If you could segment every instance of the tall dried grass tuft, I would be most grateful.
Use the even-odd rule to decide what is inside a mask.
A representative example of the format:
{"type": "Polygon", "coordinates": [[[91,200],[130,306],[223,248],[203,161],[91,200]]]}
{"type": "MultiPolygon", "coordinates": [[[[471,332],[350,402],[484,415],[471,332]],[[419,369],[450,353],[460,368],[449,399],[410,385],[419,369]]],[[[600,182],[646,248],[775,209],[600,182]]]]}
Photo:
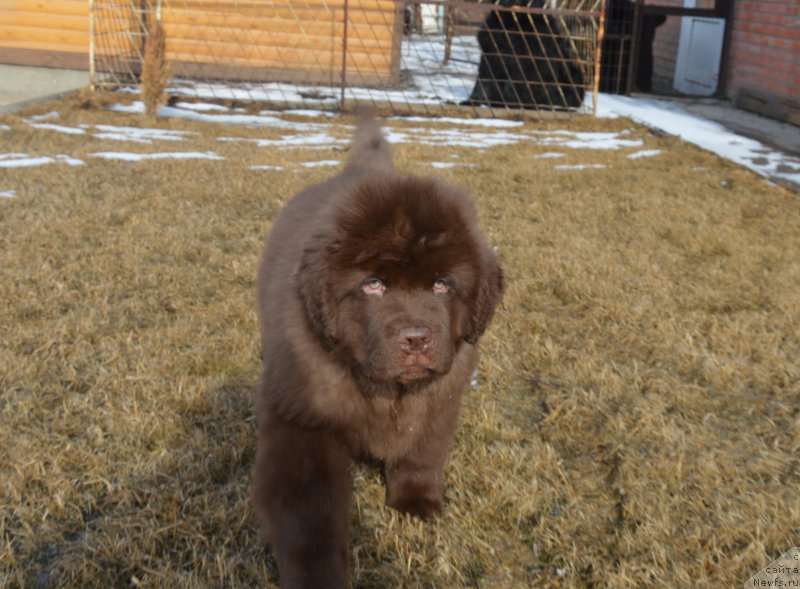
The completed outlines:
{"type": "Polygon", "coordinates": [[[141,77],[141,91],[146,113],[153,118],[156,114],[158,107],[164,102],[166,86],[170,76],[170,69],[166,57],[166,38],[164,28],[160,20],[151,18],[148,26],[141,77]]]}

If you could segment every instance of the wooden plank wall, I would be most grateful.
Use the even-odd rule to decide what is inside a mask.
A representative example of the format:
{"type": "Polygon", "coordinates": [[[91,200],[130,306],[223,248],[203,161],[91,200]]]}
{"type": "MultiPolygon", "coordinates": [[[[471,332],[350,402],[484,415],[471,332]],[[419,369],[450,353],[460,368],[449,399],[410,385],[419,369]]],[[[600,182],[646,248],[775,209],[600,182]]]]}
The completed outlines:
{"type": "MultiPolygon", "coordinates": [[[[271,72],[278,70],[295,70],[294,81],[303,72],[307,73],[309,81],[337,82],[341,74],[345,12],[344,0],[318,0],[278,2],[274,0],[252,0],[246,3],[234,0],[173,0],[163,12],[163,21],[167,36],[167,57],[170,61],[185,64],[231,65],[240,68],[253,68],[271,72]]],[[[402,6],[393,0],[349,0],[347,26],[347,75],[373,78],[384,83],[395,82],[399,72],[402,6]]]]}
{"type": "Polygon", "coordinates": [[[81,69],[88,69],[89,29],[88,0],[1,0],[0,5],[0,62],[27,65],[45,65],[81,69]]]}
{"type": "MultiPolygon", "coordinates": [[[[285,80],[336,83],[341,78],[346,0],[168,0],[163,3],[162,17],[167,37],[167,59],[175,65],[173,71],[178,74],[267,80],[275,78],[276,72],[286,71],[285,80]],[[226,77],[226,67],[233,73],[226,77]]],[[[0,62],[69,67],[88,67],[89,32],[88,0],[1,0],[0,5],[0,62]]],[[[402,26],[402,4],[393,0],[347,0],[347,75],[349,79],[369,80],[375,83],[390,83],[398,80],[402,26]]],[[[140,0],[95,0],[96,52],[103,60],[103,70],[113,66],[115,56],[128,68],[140,60],[143,42],[140,7],[148,5],[140,0]]]]}

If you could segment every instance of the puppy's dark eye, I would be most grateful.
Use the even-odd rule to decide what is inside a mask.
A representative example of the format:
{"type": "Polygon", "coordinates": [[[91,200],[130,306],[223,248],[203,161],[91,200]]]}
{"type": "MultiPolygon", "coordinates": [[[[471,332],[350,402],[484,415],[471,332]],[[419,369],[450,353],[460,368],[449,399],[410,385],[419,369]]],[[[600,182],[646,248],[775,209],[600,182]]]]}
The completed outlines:
{"type": "Polygon", "coordinates": [[[450,290],[450,286],[447,280],[443,279],[437,279],[434,283],[433,288],[434,294],[447,294],[450,290]]]}
{"type": "Polygon", "coordinates": [[[380,279],[374,278],[369,278],[364,280],[362,284],[362,291],[366,294],[372,296],[376,296],[380,297],[385,292],[386,288],[384,284],[380,279]]]}

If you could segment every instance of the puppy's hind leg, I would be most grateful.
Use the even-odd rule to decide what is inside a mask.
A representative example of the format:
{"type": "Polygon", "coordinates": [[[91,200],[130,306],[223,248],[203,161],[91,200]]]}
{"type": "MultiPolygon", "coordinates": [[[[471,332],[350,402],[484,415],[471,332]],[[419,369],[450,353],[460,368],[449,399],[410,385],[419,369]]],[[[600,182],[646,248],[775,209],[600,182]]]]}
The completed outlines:
{"type": "Polygon", "coordinates": [[[255,508],[263,527],[264,539],[270,543],[278,565],[281,588],[286,589],[345,589],[349,587],[347,561],[351,490],[349,470],[351,459],[338,442],[325,433],[301,428],[268,416],[260,425],[253,491],[255,508]]]}

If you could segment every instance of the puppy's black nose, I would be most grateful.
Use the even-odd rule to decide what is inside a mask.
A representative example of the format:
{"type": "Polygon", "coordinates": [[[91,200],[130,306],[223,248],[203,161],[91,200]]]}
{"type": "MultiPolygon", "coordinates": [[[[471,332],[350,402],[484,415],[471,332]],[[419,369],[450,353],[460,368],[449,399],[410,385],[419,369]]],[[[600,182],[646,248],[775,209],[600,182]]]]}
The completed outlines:
{"type": "Polygon", "coordinates": [[[431,329],[421,326],[404,328],[399,330],[396,337],[403,352],[407,354],[416,354],[425,352],[431,345],[431,329]]]}

